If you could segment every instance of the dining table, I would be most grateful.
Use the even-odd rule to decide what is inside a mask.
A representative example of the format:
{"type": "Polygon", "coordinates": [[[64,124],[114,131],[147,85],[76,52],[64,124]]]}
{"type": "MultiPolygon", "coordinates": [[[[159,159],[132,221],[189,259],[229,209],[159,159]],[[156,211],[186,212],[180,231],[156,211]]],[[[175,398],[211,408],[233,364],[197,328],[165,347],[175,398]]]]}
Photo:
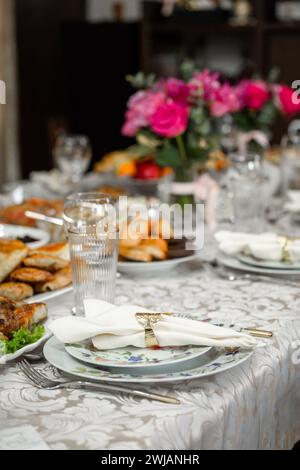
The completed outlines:
{"type": "MultiPolygon", "coordinates": [[[[0,367],[0,449],[13,448],[64,450],[191,450],[195,451],[211,449],[291,449],[300,438],[300,280],[293,283],[278,282],[275,278],[265,279],[243,276],[220,276],[212,261],[217,255],[217,248],[212,235],[207,231],[204,247],[195,259],[179,266],[171,271],[159,271],[137,276],[123,274],[118,278],[115,303],[119,305],[133,304],[157,311],[165,311],[183,314],[188,317],[226,325],[230,324],[237,328],[254,327],[274,332],[273,337],[262,346],[255,349],[253,355],[245,362],[229,370],[208,377],[165,384],[141,384],[140,388],[151,392],[170,395],[179,399],[181,404],[164,404],[119,393],[96,392],[85,390],[40,390],[28,381],[18,367],[17,361],[0,367]]],[[[66,315],[73,307],[73,293],[68,294],[47,301],[51,319],[66,315]]],[[[36,365],[47,373],[55,373],[54,368],[44,360],[36,365]]]]}

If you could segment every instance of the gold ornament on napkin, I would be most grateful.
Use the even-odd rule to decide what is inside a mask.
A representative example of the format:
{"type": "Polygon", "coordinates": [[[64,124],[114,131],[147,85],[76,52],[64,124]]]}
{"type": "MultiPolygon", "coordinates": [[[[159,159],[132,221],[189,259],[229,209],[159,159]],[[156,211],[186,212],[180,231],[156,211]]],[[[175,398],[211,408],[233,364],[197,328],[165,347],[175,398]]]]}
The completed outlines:
{"type": "MultiPolygon", "coordinates": [[[[160,321],[162,321],[162,315],[161,313],[136,313],[136,317],[139,323],[144,327],[145,331],[145,342],[146,348],[150,348],[152,347],[159,346],[154,330],[154,325],[160,321]]],[[[171,315],[173,314],[167,313],[162,314],[164,315],[171,315]]]]}

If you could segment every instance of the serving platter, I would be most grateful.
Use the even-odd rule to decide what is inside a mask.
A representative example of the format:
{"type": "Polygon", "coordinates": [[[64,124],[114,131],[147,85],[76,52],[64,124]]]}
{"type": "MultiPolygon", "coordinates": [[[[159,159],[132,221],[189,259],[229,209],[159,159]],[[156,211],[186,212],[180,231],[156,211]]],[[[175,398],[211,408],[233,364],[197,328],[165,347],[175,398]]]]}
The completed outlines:
{"type": "Polygon", "coordinates": [[[142,262],[126,261],[118,261],[118,271],[129,274],[141,274],[152,273],[160,271],[166,271],[171,270],[178,266],[182,264],[193,260],[197,258],[197,254],[193,254],[185,257],[175,258],[159,261],[154,261],[146,263],[142,262]]]}
{"type": "Polygon", "coordinates": [[[2,355],[0,351],[0,365],[3,365],[11,361],[13,361],[25,354],[31,353],[32,352],[40,346],[48,339],[51,337],[51,332],[45,328],[45,332],[43,336],[37,341],[31,344],[29,344],[19,349],[14,353],[10,354],[2,355]]]}
{"type": "Polygon", "coordinates": [[[44,302],[49,300],[69,293],[73,291],[73,287],[72,285],[65,288],[54,290],[56,291],[51,291],[39,294],[37,294],[28,299],[26,299],[26,303],[33,303],[44,302]]]}
{"type": "Polygon", "coordinates": [[[30,249],[36,249],[41,247],[47,244],[50,240],[50,235],[45,231],[40,229],[22,226],[18,226],[6,224],[0,224],[0,238],[13,239],[18,239],[22,241],[27,237],[36,241],[29,242],[23,241],[30,249]]]}

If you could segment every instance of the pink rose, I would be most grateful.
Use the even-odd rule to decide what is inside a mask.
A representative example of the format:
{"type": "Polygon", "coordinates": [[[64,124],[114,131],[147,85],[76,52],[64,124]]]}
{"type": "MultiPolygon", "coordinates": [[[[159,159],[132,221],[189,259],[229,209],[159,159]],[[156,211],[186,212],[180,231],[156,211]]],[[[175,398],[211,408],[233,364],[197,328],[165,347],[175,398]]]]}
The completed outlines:
{"type": "Polygon", "coordinates": [[[151,127],[154,132],[163,137],[170,138],[176,137],[185,132],[187,128],[189,116],[189,111],[187,107],[176,103],[166,103],[158,107],[158,108],[151,118],[151,127]]]}
{"type": "Polygon", "coordinates": [[[165,94],[162,92],[149,90],[151,91],[140,91],[134,94],[130,99],[128,103],[128,109],[125,116],[125,124],[123,125],[122,132],[123,135],[131,137],[136,135],[139,131],[141,129],[149,126],[151,118],[153,114],[159,106],[163,103],[165,99],[165,94]]]}
{"type": "Polygon", "coordinates": [[[214,98],[217,91],[221,85],[219,79],[219,74],[210,71],[206,69],[200,73],[195,74],[190,84],[193,89],[200,88],[203,94],[203,98],[208,101],[214,98]]]}
{"type": "Polygon", "coordinates": [[[264,81],[260,80],[253,81],[251,80],[247,80],[240,83],[237,87],[237,92],[243,104],[243,107],[249,108],[254,111],[260,111],[270,98],[270,92],[267,85],[264,81]]]}
{"type": "Polygon", "coordinates": [[[299,101],[298,97],[294,95],[296,91],[285,85],[276,85],[274,88],[275,95],[278,106],[282,113],[286,114],[287,116],[291,117],[299,113],[300,113],[300,104],[296,101],[299,101]]]}
{"type": "Polygon", "coordinates": [[[166,91],[168,96],[175,102],[179,103],[186,104],[189,96],[190,94],[190,87],[183,81],[175,78],[171,78],[167,80],[166,85],[166,91]]]}
{"type": "Polygon", "coordinates": [[[215,117],[221,117],[227,114],[230,114],[239,111],[241,107],[239,99],[234,88],[227,83],[220,86],[218,90],[216,90],[213,97],[212,97],[210,106],[211,114],[215,117]]]}

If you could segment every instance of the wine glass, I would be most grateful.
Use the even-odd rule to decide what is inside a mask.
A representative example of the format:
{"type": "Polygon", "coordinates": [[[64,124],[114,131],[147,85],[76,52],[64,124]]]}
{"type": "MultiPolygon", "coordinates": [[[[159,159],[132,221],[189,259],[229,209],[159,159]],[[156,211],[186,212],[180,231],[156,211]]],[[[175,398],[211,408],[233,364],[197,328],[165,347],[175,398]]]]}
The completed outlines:
{"type": "Polygon", "coordinates": [[[67,135],[63,134],[58,137],[54,149],[54,157],[56,164],[61,172],[62,172],[73,185],[79,182],[84,174],[87,170],[90,164],[92,155],[91,146],[88,137],[79,135],[67,135]]]}

